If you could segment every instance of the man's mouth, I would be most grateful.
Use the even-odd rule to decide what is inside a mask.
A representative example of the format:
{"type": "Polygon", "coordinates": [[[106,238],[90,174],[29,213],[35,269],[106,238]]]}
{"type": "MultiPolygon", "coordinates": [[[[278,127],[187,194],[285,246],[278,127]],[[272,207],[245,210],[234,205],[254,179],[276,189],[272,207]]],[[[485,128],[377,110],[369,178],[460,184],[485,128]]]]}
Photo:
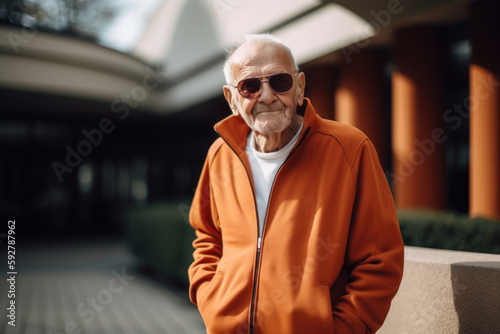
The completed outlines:
{"type": "Polygon", "coordinates": [[[261,113],[266,113],[277,112],[281,112],[284,110],[280,109],[273,109],[271,110],[267,110],[257,111],[256,114],[257,115],[261,113]]]}

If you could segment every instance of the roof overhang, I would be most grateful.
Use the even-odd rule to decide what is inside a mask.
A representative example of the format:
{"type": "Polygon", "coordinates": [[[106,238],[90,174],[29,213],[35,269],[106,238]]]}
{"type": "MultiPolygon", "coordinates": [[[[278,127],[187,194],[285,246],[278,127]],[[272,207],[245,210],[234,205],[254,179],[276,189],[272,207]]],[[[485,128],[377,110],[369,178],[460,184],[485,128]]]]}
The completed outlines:
{"type": "Polygon", "coordinates": [[[136,109],[162,113],[176,112],[218,96],[222,96],[224,50],[236,37],[244,33],[271,32],[291,48],[299,65],[327,58],[332,61],[342,48],[370,38],[372,46],[388,43],[394,27],[423,22],[440,22],[466,17],[466,11],[469,0],[449,0],[409,2],[378,0],[369,2],[357,1],[340,1],[332,2],[313,0],[294,1],[280,0],[269,1],[263,0],[248,1],[240,0],[168,0],[158,9],[137,45],[129,56],[84,40],[12,26],[0,26],[0,86],[10,90],[44,93],[108,103],[111,110],[125,104],[136,109]],[[386,25],[376,19],[382,13],[390,13],[385,19],[386,25]],[[215,6],[225,3],[226,7],[215,6]]]}

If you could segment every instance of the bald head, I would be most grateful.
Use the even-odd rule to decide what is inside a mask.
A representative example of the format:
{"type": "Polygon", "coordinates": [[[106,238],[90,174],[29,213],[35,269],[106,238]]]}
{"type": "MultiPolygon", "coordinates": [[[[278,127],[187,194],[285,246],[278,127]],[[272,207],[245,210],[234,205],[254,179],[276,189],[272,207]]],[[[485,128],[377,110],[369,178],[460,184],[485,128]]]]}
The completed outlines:
{"type": "Polygon", "coordinates": [[[226,83],[233,84],[235,71],[242,66],[263,66],[279,59],[283,66],[287,68],[289,73],[298,71],[298,67],[295,63],[293,56],[289,48],[272,35],[266,34],[260,34],[258,35],[245,35],[234,43],[232,47],[227,50],[227,57],[223,69],[226,83]]]}
{"type": "Polygon", "coordinates": [[[281,143],[282,139],[295,132],[289,129],[297,130],[296,125],[300,123],[300,118],[296,112],[298,106],[302,106],[304,99],[305,78],[304,73],[298,71],[289,49],[270,35],[252,35],[252,37],[246,37],[241,43],[237,43],[233,50],[228,52],[228,58],[224,67],[224,73],[228,84],[223,87],[224,95],[234,115],[241,116],[246,123],[257,135],[269,138],[273,137],[276,141],[281,143]],[[275,90],[270,78],[277,76],[282,74],[289,75],[291,79],[291,86],[289,90],[283,91],[281,89],[275,90]],[[250,95],[241,92],[237,84],[243,80],[251,80],[258,90],[250,95]],[[256,85],[253,79],[257,79],[260,83],[256,85]]]}

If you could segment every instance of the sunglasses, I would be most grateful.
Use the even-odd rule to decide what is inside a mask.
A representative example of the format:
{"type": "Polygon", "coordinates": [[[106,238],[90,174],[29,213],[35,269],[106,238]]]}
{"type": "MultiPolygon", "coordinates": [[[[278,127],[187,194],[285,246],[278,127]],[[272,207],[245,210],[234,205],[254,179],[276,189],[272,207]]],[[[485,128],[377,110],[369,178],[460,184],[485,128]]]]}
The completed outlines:
{"type": "Polygon", "coordinates": [[[245,79],[238,82],[237,86],[229,84],[231,86],[238,89],[238,91],[242,97],[251,99],[256,97],[261,90],[262,82],[267,81],[274,92],[282,94],[288,92],[292,89],[293,85],[294,77],[287,73],[280,73],[280,74],[261,76],[245,79]],[[269,78],[267,79],[260,79],[262,78],[269,78]]]}

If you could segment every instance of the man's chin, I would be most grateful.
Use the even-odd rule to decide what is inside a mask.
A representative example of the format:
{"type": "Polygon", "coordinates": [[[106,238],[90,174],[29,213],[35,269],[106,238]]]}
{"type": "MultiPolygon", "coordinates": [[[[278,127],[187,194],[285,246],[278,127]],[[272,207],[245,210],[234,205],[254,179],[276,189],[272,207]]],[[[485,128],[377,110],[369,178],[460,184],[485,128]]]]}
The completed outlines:
{"type": "Polygon", "coordinates": [[[290,122],[270,120],[266,121],[258,121],[256,120],[253,125],[253,130],[261,134],[266,135],[278,133],[280,133],[286,129],[290,123],[290,122]]]}

